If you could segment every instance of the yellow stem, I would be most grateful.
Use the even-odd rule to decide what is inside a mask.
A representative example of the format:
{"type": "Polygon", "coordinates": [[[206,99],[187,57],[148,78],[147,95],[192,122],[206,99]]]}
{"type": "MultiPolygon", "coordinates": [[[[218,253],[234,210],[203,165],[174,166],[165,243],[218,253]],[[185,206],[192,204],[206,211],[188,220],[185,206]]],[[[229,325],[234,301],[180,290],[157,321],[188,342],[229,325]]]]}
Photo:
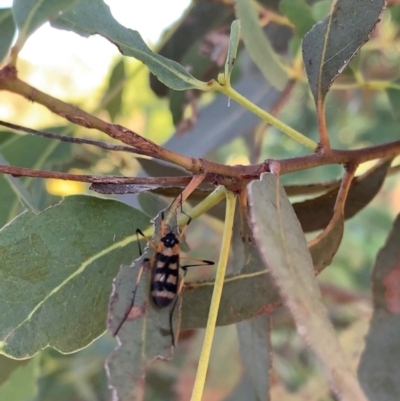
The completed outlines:
{"type": "Polygon", "coordinates": [[[215,90],[223,93],[250,111],[259,116],[262,120],[267,122],[289,136],[296,141],[301,144],[315,151],[318,145],[315,141],[310,139],[273,116],[253,103],[233,89],[230,85],[221,85],[215,81],[211,87],[215,90]]]}
{"type": "MultiPolygon", "coordinates": [[[[226,195],[226,189],[222,186],[218,186],[214,191],[198,204],[190,210],[184,211],[193,219],[197,218],[222,201],[226,195]]],[[[178,225],[181,227],[185,225],[188,221],[188,217],[184,214],[178,217],[178,225]]]]}
{"type": "Polygon", "coordinates": [[[232,231],[234,219],[236,200],[235,196],[232,192],[226,191],[226,212],[224,229],[221,249],[214,286],[211,302],[203,344],[198,366],[191,401],[201,401],[208,367],[211,350],[216,324],[222,292],[228,259],[229,251],[232,235],[232,231]]]}

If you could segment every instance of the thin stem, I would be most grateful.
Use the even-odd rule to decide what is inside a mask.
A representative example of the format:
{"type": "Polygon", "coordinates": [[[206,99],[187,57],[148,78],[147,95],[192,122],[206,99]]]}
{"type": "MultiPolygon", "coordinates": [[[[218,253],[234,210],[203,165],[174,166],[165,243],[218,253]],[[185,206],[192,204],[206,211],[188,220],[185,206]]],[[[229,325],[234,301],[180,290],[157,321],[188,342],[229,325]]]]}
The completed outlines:
{"type": "Polygon", "coordinates": [[[51,139],[55,139],[64,142],[82,144],[86,144],[91,145],[105,149],[115,151],[121,151],[133,153],[139,153],[134,149],[128,146],[114,145],[109,143],[98,141],[81,138],[76,138],[74,137],[37,130],[26,127],[11,123],[0,120],[0,126],[4,126],[10,128],[14,130],[21,131],[30,134],[47,138],[51,139]]]}
{"type": "Polygon", "coordinates": [[[191,401],[201,401],[207,372],[212,345],[222,292],[227,264],[232,235],[232,231],[236,204],[236,196],[231,192],[226,192],[226,213],[224,229],[221,249],[214,286],[211,302],[203,344],[198,366],[191,401]]]}
{"type": "Polygon", "coordinates": [[[320,145],[325,153],[329,153],[331,149],[330,144],[327,128],[325,112],[325,104],[323,100],[319,99],[317,103],[317,113],[318,129],[319,133],[320,145]]]}
{"type": "Polygon", "coordinates": [[[117,185],[122,184],[151,185],[164,185],[187,184],[192,180],[192,176],[172,177],[131,177],[99,175],[86,175],[65,173],[42,170],[37,170],[0,164],[0,173],[5,174],[10,174],[14,176],[20,176],[40,178],[46,178],[59,179],[82,182],[92,183],[113,184],[117,185]]]}
{"type": "MultiPolygon", "coordinates": [[[[203,200],[194,207],[186,212],[193,219],[197,218],[219,203],[225,198],[226,190],[223,186],[219,186],[210,194],[203,200]]],[[[189,218],[183,214],[178,218],[178,223],[180,227],[186,225],[189,218]]]]}
{"type": "Polygon", "coordinates": [[[314,141],[310,139],[273,116],[240,94],[231,87],[227,85],[223,86],[215,81],[211,87],[215,90],[223,93],[250,111],[260,117],[262,120],[267,122],[280,130],[302,145],[307,147],[315,151],[317,148],[318,144],[314,141]]]}

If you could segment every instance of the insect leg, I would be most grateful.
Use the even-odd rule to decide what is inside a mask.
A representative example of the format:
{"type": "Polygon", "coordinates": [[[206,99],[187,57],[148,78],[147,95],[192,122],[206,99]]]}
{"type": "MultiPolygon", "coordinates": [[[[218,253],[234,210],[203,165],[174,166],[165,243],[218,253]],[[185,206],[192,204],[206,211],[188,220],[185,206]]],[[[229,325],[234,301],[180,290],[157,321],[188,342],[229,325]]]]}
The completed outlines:
{"type": "Polygon", "coordinates": [[[190,258],[180,258],[183,259],[201,262],[202,263],[197,264],[182,266],[181,267],[181,268],[184,272],[183,277],[180,279],[178,291],[172,307],[170,313],[170,331],[172,339],[172,346],[175,347],[175,337],[173,327],[173,315],[179,298],[181,294],[188,267],[192,267],[210,265],[214,265],[213,261],[202,260],[190,258]]]}
{"type": "MultiPolygon", "coordinates": [[[[142,266],[141,266],[139,271],[137,277],[130,304],[123,318],[114,332],[113,335],[116,336],[123,325],[129,316],[130,313],[134,305],[137,290],[143,271],[145,265],[150,261],[147,257],[143,262],[142,266]]],[[[152,248],[156,250],[157,248],[152,242],[150,239],[145,236],[143,232],[139,229],[137,229],[136,232],[137,239],[139,251],[140,256],[142,256],[142,250],[139,239],[139,235],[143,237],[148,243],[152,248]]]]}
{"type": "Polygon", "coordinates": [[[135,288],[134,288],[130,304],[126,311],[124,316],[123,318],[116,329],[113,334],[113,336],[116,336],[123,325],[129,316],[130,313],[134,305],[137,290],[144,268],[145,264],[149,262],[149,258],[145,258],[147,259],[144,259],[143,263],[139,270],[136,281],[135,288]]]}

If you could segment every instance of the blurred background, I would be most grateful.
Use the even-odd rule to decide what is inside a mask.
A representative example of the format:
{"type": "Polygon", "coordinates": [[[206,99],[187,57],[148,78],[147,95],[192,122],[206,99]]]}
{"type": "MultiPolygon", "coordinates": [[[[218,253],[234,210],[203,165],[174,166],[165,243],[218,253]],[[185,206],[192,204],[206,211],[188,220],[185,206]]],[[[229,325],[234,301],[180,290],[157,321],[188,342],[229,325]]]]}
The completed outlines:
{"type": "MultiPolygon", "coordinates": [[[[121,56],[116,47],[103,38],[96,36],[86,39],[69,32],[58,30],[47,24],[30,37],[20,55],[18,66],[20,78],[39,89],[107,120],[123,125],[160,144],[189,156],[203,157],[227,164],[245,164],[306,154],[302,147],[275,129],[261,124],[257,118],[222,96],[170,93],[152,78],[150,87],[148,70],[136,60],[121,56]]],[[[400,6],[391,5],[369,42],[351,64],[328,96],[326,111],[329,131],[333,148],[352,149],[398,139],[399,108],[387,92],[360,89],[354,84],[356,75],[361,73],[365,80],[396,80],[398,76],[400,6]]],[[[331,266],[319,276],[327,307],[346,350],[354,352],[356,362],[371,312],[370,274],[377,251],[382,247],[395,216],[400,210],[400,185],[395,176],[389,176],[379,194],[368,207],[347,222],[342,245],[331,266]]],[[[190,0],[131,2],[107,0],[113,15],[124,26],[138,30],[150,47],[188,67],[196,78],[206,80],[216,76],[223,66],[230,24],[235,16],[229,2],[198,1],[190,5],[190,0]]],[[[86,174],[165,175],[165,167],[118,152],[114,153],[84,145],[78,146],[13,133],[0,136],[0,151],[11,165],[86,174]]],[[[103,362],[114,347],[114,339],[105,334],[84,350],[65,356],[48,348],[40,356],[39,392],[36,400],[84,401],[109,400],[103,362]]],[[[297,335],[289,314],[282,307],[272,314],[273,330],[272,337],[274,365],[272,376],[272,393],[281,400],[330,400],[330,396],[318,364],[297,335]]],[[[149,400],[188,400],[191,391],[203,336],[202,330],[182,332],[174,361],[170,363],[156,362],[150,369],[147,383],[149,400]]],[[[207,383],[206,400],[235,400],[229,396],[246,386],[235,325],[217,329],[207,383]]],[[[72,125],[44,108],[10,92],[0,92],[0,119],[37,129],[112,142],[104,134],[72,125]]],[[[279,108],[278,117],[310,138],[318,140],[314,104],[304,75],[279,108]]],[[[276,108],[282,96],[265,81],[242,48],[232,84],[238,91],[267,110],[276,108]]],[[[217,261],[223,223],[208,215],[194,222],[187,239],[194,256],[217,261]]],[[[39,198],[42,209],[59,201],[60,197],[81,193],[99,196],[82,183],[52,180],[23,179],[26,186],[39,198]]],[[[264,29],[275,49],[291,65],[298,62],[300,41],[287,25],[264,21],[264,29]]],[[[323,182],[340,178],[343,170],[335,165],[283,176],[284,184],[303,184],[323,182]]],[[[22,210],[7,180],[0,176],[0,226],[4,225],[22,210]]],[[[311,1],[317,21],[327,14],[330,1],[311,1]]],[[[0,356],[0,384],[8,379],[6,366],[12,362],[0,356]]],[[[265,9],[278,14],[277,1],[261,2],[265,9]]],[[[200,269],[192,274],[192,279],[208,277],[213,271],[200,269]]],[[[118,197],[121,201],[137,206],[137,198],[132,195],[118,197]]],[[[360,166],[359,175],[371,167],[373,162],[360,166]]],[[[12,1],[0,0],[0,8],[9,7],[12,1]]],[[[298,202],[308,197],[293,198],[298,202]]]]}

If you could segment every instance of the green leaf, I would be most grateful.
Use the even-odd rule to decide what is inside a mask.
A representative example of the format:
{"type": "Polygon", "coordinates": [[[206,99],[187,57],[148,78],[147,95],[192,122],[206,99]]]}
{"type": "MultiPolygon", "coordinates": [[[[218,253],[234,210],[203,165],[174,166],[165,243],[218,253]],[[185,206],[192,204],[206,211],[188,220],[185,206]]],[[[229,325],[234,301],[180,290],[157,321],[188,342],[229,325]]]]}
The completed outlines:
{"type": "MultiPolygon", "coordinates": [[[[249,319],[261,313],[271,312],[282,304],[282,301],[275,283],[269,272],[267,272],[259,251],[253,241],[243,243],[239,232],[240,224],[239,213],[236,217],[232,243],[233,257],[227,271],[235,273],[226,276],[218,317],[217,325],[227,325],[249,319]]],[[[182,329],[187,329],[205,327],[213,288],[213,281],[192,282],[184,285],[182,308],[182,329]]],[[[315,273],[321,272],[323,268],[330,264],[339,247],[343,233],[343,217],[339,216],[316,238],[310,242],[309,247],[312,258],[315,273]]]]}
{"type": "MultiPolygon", "coordinates": [[[[134,305],[130,312],[133,316],[127,319],[118,332],[119,343],[116,349],[107,361],[109,382],[113,394],[113,398],[122,401],[128,401],[141,400],[144,390],[145,367],[152,361],[156,359],[170,359],[173,353],[171,323],[173,327],[174,338],[177,338],[180,319],[180,312],[181,296],[177,300],[176,308],[174,302],[163,308],[156,307],[150,299],[149,289],[151,276],[152,262],[144,259],[150,259],[155,250],[148,245],[143,255],[129,266],[122,266],[114,282],[112,294],[110,298],[108,326],[113,334],[118,328],[131,304],[135,285],[137,283],[134,305]],[[143,267],[145,279],[140,279],[139,270],[143,267]]],[[[170,208],[164,209],[167,224],[178,234],[177,211],[170,208]]],[[[154,220],[155,233],[153,237],[153,243],[159,243],[161,236],[161,212],[154,220]]]]}
{"type": "MultiPolygon", "coordinates": [[[[11,165],[30,168],[54,168],[56,165],[59,171],[61,164],[71,159],[71,154],[72,144],[67,144],[31,135],[18,135],[9,133],[11,136],[5,135],[9,139],[0,143],[0,151],[2,154],[11,165]]],[[[18,198],[10,186],[9,181],[4,177],[0,177],[0,227],[8,222],[24,209],[21,206],[18,198]]],[[[18,178],[32,195],[34,206],[42,208],[49,206],[50,197],[47,193],[44,187],[44,180],[25,178],[18,178]]],[[[54,127],[50,129],[58,133],[66,127],[54,127]]]]}
{"type": "MultiPolygon", "coordinates": [[[[362,175],[353,180],[350,187],[345,206],[345,220],[349,219],[355,215],[370,203],[380,190],[385,180],[387,172],[390,167],[392,160],[389,160],[379,163],[362,175]]],[[[333,215],[334,207],[339,189],[339,187],[325,193],[325,194],[309,200],[292,204],[304,232],[310,232],[322,229],[328,225],[333,215]]]]}
{"type": "Polygon", "coordinates": [[[319,234],[316,238],[309,242],[309,249],[312,256],[315,274],[319,274],[323,269],[331,264],[334,257],[338,250],[342,240],[344,231],[344,218],[342,214],[334,216],[328,225],[321,234],[319,234]]]}
{"type": "Polygon", "coordinates": [[[37,394],[37,375],[39,358],[37,357],[32,359],[26,364],[13,372],[7,382],[0,386],[0,400],[25,401],[32,398],[37,394]]]}
{"type": "Polygon", "coordinates": [[[22,366],[26,365],[29,361],[30,360],[17,360],[9,358],[3,355],[0,355],[0,386],[4,384],[9,378],[12,373],[17,369],[18,369],[22,366]]]}
{"type": "MultiPolygon", "coordinates": [[[[285,186],[285,192],[289,195],[295,195],[313,193],[331,188],[329,191],[324,194],[302,202],[298,202],[293,204],[295,212],[304,232],[310,232],[323,229],[328,225],[333,216],[334,207],[339,189],[340,181],[317,184],[285,186]]],[[[375,197],[379,192],[386,178],[387,172],[390,167],[392,160],[387,160],[377,164],[369,170],[352,181],[346,202],[344,219],[349,219],[365,208],[375,197]]],[[[208,213],[221,220],[224,220],[224,210],[218,205],[208,213]]],[[[200,200],[205,198],[209,193],[207,189],[195,192],[196,198],[200,200]]],[[[171,189],[168,191],[155,189],[154,193],[177,195],[179,191],[171,189]]],[[[156,171],[155,165],[153,170],[156,171]]]]}
{"type": "Polygon", "coordinates": [[[240,348],[245,371],[252,383],[256,391],[258,400],[264,400],[268,401],[270,398],[270,372],[272,364],[271,334],[270,319],[269,314],[264,314],[242,322],[237,325],[240,348]]]}
{"type": "Polygon", "coordinates": [[[325,18],[329,13],[331,8],[332,0],[320,0],[322,1],[318,1],[312,5],[312,14],[315,20],[319,21],[325,18]]]}
{"type": "Polygon", "coordinates": [[[279,4],[280,11],[283,13],[296,28],[296,35],[301,38],[309,31],[316,22],[312,14],[312,10],[310,6],[303,0],[282,0],[279,4]]]}
{"type": "MultiPolygon", "coordinates": [[[[15,194],[18,198],[23,206],[35,213],[38,213],[37,202],[35,202],[27,188],[23,185],[20,179],[12,176],[13,175],[5,175],[5,179],[8,183],[12,189],[15,194]]],[[[7,161],[0,152],[0,164],[5,165],[9,165],[8,161],[7,161]]]]}
{"type": "Polygon", "coordinates": [[[121,112],[123,89],[124,88],[123,84],[126,79],[125,64],[124,59],[122,56],[113,68],[111,75],[109,79],[109,84],[101,102],[103,106],[108,112],[112,121],[115,121],[116,116],[121,112]]]}
{"type": "Polygon", "coordinates": [[[160,81],[169,87],[175,90],[195,89],[207,90],[207,84],[196,79],[190,74],[178,63],[167,59],[151,51],[143,40],[138,32],[126,28],[118,23],[113,17],[108,6],[101,0],[81,0],[71,9],[62,13],[60,18],[50,24],[54,27],[60,29],[69,30],[86,37],[96,34],[103,36],[118,47],[119,51],[124,55],[134,57],[143,62],[160,81]]]}
{"type": "Polygon", "coordinates": [[[240,20],[236,20],[232,22],[230,35],[229,42],[228,52],[226,61],[225,66],[225,79],[230,81],[230,77],[235,61],[236,61],[239,43],[240,37],[240,20]]]}
{"type": "Polygon", "coordinates": [[[262,30],[260,26],[256,10],[251,0],[236,0],[236,12],[241,24],[241,31],[243,40],[246,48],[250,56],[262,73],[268,82],[275,88],[282,91],[288,80],[288,76],[282,64],[262,30]]]}
{"type": "Polygon", "coordinates": [[[49,346],[63,352],[72,352],[84,347],[104,332],[108,297],[111,290],[111,282],[121,264],[126,264],[138,255],[138,249],[132,242],[136,241],[135,228],[140,227],[144,228],[148,223],[148,217],[141,212],[118,202],[85,196],[70,196],[55,206],[47,209],[38,215],[28,212],[23,213],[0,231],[0,255],[1,253],[0,290],[2,297],[0,313],[0,338],[2,342],[2,353],[17,358],[26,358],[49,346]]]}
{"type": "Polygon", "coordinates": [[[163,199],[159,196],[149,193],[143,193],[138,195],[138,199],[140,206],[144,213],[145,213],[150,216],[154,216],[158,214],[161,210],[165,209],[168,207],[168,203],[163,199]]]}
{"type": "Polygon", "coordinates": [[[365,348],[362,354],[358,370],[359,380],[369,400],[397,401],[400,396],[400,372],[397,368],[400,349],[400,339],[399,335],[400,325],[400,293],[399,289],[400,273],[400,215],[398,215],[391,231],[384,246],[379,253],[372,271],[373,293],[373,314],[368,334],[365,339],[365,348]]]}
{"type": "Polygon", "coordinates": [[[8,54],[10,48],[15,34],[16,28],[12,14],[11,8],[7,8],[3,9],[0,9],[0,64],[8,54]]]}
{"type": "Polygon", "coordinates": [[[323,365],[324,369],[333,391],[345,399],[363,399],[361,391],[353,375],[351,367],[344,354],[320,298],[320,291],[315,278],[312,259],[307,247],[307,243],[296,215],[278,179],[275,175],[267,173],[262,175],[261,180],[250,183],[248,187],[248,196],[250,216],[250,224],[255,241],[266,267],[273,277],[285,304],[289,309],[296,323],[299,333],[319,358],[323,365]]]}
{"type": "MultiPolygon", "coordinates": [[[[396,88],[388,88],[386,91],[391,107],[392,112],[394,117],[397,121],[400,120],[400,90],[396,88]]],[[[393,82],[396,86],[400,86],[400,79],[398,79],[393,82]]]]}
{"type": "Polygon", "coordinates": [[[332,4],[329,16],[319,23],[315,25],[309,33],[303,38],[303,58],[311,90],[315,100],[316,104],[322,104],[328,91],[336,77],[341,74],[350,61],[365,42],[367,42],[371,33],[380,19],[380,16],[385,5],[385,0],[376,0],[369,2],[367,7],[364,0],[334,0],[332,4]]]}
{"type": "Polygon", "coordinates": [[[18,28],[18,34],[17,45],[20,49],[28,37],[37,29],[46,22],[53,18],[56,18],[61,11],[65,10],[74,5],[77,0],[14,0],[13,2],[12,11],[15,22],[18,28]]]}
{"type": "Polygon", "coordinates": [[[241,401],[246,400],[253,401],[258,401],[256,391],[252,382],[244,371],[242,378],[238,384],[232,392],[228,397],[223,400],[226,401],[241,401]]]}
{"type": "MultiPolygon", "coordinates": [[[[176,61],[185,66],[189,66],[191,73],[199,79],[207,81],[208,79],[215,78],[218,72],[215,63],[207,56],[209,68],[202,68],[202,73],[197,73],[197,58],[193,51],[193,48],[199,48],[199,44],[205,42],[208,34],[216,34],[225,36],[225,33],[234,18],[234,13],[232,7],[228,4],[204,1],[191,3],[180,19],[165,31],[160,41],[158,54],[166,58],[176,61]],[[211,78],[206,79],[203,74],[209,70],[211,78]],[[192,58],[188,55],[192,52],[192,58]]],[[[168,92],[168,88],[159,82],[154,75],[150,75],[150,86],[156,95],[160,97],[166,96],[168,92]]],[[[197,52],[198,58],[200,62],[205,61],[199,52],[197,52]]]]}

